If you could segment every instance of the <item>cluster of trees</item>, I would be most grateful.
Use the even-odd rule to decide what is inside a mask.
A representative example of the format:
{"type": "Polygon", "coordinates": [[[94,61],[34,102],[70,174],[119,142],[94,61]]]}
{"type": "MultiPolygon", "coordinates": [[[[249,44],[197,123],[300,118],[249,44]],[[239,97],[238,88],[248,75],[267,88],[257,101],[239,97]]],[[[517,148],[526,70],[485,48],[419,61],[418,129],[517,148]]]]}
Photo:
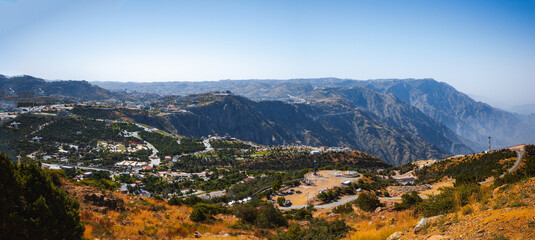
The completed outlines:
{"type": "Polygon", "coordinates": [[[242,168],[262,170],[299,170],[305,167],[312,168],[315,160],[318,168],[331,169],[335,168],[339,170],[370,169],[388,168],[390,165],[371,155],[353,151],[354,152],[329,152],[318,155],[300,154],[294,154],[290,152],[281,151],[276,154],[268,154],[253,161],[247,161],[242,163],[242,168]]]}
{"type": "Polygon", "coordinates": [[[162,158],[166,156],[170,156],[179,155],[186,153],[190,153],[204,150],[205,148],[199,139],[193,139],[185,138],[181,139],[181,143],[178,145],[177,139],[173,137],[164,135],[156,132],[141,131],[139,134],[141,138],[150,143],[159,151],[158,155],[162,158]]]}
{"type": "Polygon", "coordinates": [[[503,178],[499,178],[494,181],[494,186],[500,186],[506,184],[518,182],[524,179],[530,178],[535,176],[535,145],[527,145],[525,148],[524,158],[523,156],[524,165],[513,173],[509,173],[505,174],[503,178]]]}
{"type": "Polygon", "coordinates": [[[259,228],[271,228],[284,227],[288,226],[288,221],[283,215],[281,211],[275,208],[269,203],[262,206],[256,207],[251,204],[244,204],[238,205],[234,207],[234,215],[244,222],[255,226],[259,228]]]}
{"type": "Polygon", "coordinates": [[[76,106],[71,112],[77,115],[89,118],[98,119],[109,119],[116,120],[120,119],[121,115],[114,109],[102,108],[98,108],[90,106],[76,106]]]}
{"type": "Polygon", "coordinates": [[[214,215],[222,213],[228,213],[228,209],[223,206],[218,204],[208,204],[200,202],[194,205],[193,208],[192,212],[189,217],[193,222],[208,222],[214,220],[214,215]]]}
{"type": "Polygon", "coordinates": [[[322,192],[317,195],[317,198],[321,201],[325,203],[328,203],[333,201],[337,199],[341,194],[341,188],[337,187],[332,188],[334,189],[329,189],[328,191],[322,192]]]}
{"type": "MultiPolygon", "coordinates": [[[[225,158],[214,158],[198,156],[190,155],[186,155],[180,157],[177,162],[173,163],[170,169],[177,170],[188,172],[200,172],[207,168],[221,167],[228,166],[234,166],[236,161],[235,159],[225,158]]],[[[215,151],[218,152],[220,151],[215,151]]]]}
{"type": "Polygon", "coordinates": [[[43,137],[42,141],[66,143],[73,143],[85,145],[96,145],[96,140],[110,140],[124,142],[129,140],[119,135],[121,128],[111,123],[107,123],[99,121],[80,118],[56,118],[54,121],[39,132],[39,136],[43,137]]]}
{"type": "Polygon", "coordinates": [[[95,187],[100,189],[104,189],[113,191],[118,189],[120,187],[119,184],[111,180],[110,173],[106,171],[93,171],[92,174],[84,178],[84,179],[78,182],[82,184],[95,187]]]}
{"type": "Polygon", "coordinates": [[[324,219],[319,218],[315,218],[310,220],[309,226],[303,227],[296,223],[292,224],[288,227],[288,231],[284,232],[280,232],[276,235],[269,239],[273,240],[295,240],[293,239],[309,240],[340,239],[345,237],[351,228],[342,220],[327,221],[324,219]]]}
{"type": "Polygon", "coordinates": [[[433,195],[426,199],[416,204],[416,212],[422,214],[426,217],[434,216],[442,214],[446,214],[454,211],[466,205],[472,201],[480,201],[483,196],[483,192],[480,187],[477,183],[467,183],[459,184],[455,183],[457,184],[453,187],[444,188],[441,193],[437,195],[433,195]]]}
{"type": "Polygon", "coordinates": [[[334,208],[333,209],[332,213],[343,214],[352,213],[354,211],[352,205],[354,204],[350,203],[346,203],[346,204],[341,205],[334,208]]]}
{"type": "Polygon", "coordinates": [[[317,211],[317,209],[315,209],[313,205],[310,205],[305,208],[297,209],[292,209],[288,211],[285,211],[284,214],[287,219],[300,220],[298,221],[305,220],[309,220],[313,219],[313,217],[312,213],[315,211],[317,211]]]}
{"type": "Polygon", "coordinates": [[[310,170],[307,169],[302,169],[304,170],[296,171],[275,172],[271,171],[250,171],[249,175],[261,176],[263,177],[258,177],[253,180],[237,184],[231,187],[226,193],[235,200],[242,199],[250,196],[254,193],[262,189],[267,189],[271,188],[270,191],[266,191],[265,194],[267,195],[271,194],[273,190],[280,188],[283,184],[287,185],[291,185],[295,184],[295,179],[302,179],[306,173],[310,170]]]}
{"type": "Polygon", "coordinates": [[[409,194],[404,194],[401,196],[402,200],[402,202],[400,203],[395,203],[394,206],[396,210],[402,210],[409,209],[415,206],[421,202],[423,201],[416,191],[414,191],[409,194]]]}
{"type": "Polygon", "coordinates": [[[232,142],[221,140],[210,141],[211,146],[215,149],[248,149],[253,148],[251,145],[245,144],[241,142],[232,142]]]}
{"type": "Polygon", "coordinates": [[[10,160],[4,154],[0,153],[0,188],[3,192],[0,195],[0,237],[7,239],[81,239],[84,231],[84,226],[80,223],[79,208],[78,202],[67,195],[60,187],[60,182],[58,178],[48,174],[35,163],[26,162],[16,165],[10,160]]]}
{"type": "Polygon", "coordinates": [[[195,187],[206,191],[220,190],[225,189],[240,181],[241,181],[247,177],[247,174],[236,170],[231,170],[223,174],[222,178],[219,178],[220,173],[216,171],[208,177],[211,178],[207,181],[201,181],[196,184],[195,187]]]}
{"type": "Polygon", "coordinates": [[[356,206],[365,211],[369,212],[373,211],[378,207],[382,206],[379,199],[378,198],[373,192],[364,192],[359,195],[359,196],[354,202],[356,206]]]}
{"type": "Polygon", "coordinates": [[[418,178],[418,182],[423,183],[431,183],[441,179],[445,176],[449,176],[455,178],[472,178],[474,182],[480,182],[491,176],[497,177],[506,171],[506,169],[509,167],[499,162],[502,160],[518,156],[515,152],[508,149],[501,150],[492,152],[481,155],[473,155],[458,159],[449,159],[440,161],[430,166],[425,167],[416,171],[415,172],[418,178]]]}

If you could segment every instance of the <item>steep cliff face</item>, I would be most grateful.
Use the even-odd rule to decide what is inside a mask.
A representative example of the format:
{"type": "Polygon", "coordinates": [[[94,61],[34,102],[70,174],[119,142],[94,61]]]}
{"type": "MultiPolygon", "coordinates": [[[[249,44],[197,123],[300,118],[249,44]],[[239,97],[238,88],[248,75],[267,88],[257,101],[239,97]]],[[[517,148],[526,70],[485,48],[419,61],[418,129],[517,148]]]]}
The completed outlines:
{"type": "Polygon", "coordinates": [[[332,107],[328,105],[339,105],[346,109],[359,108],[371,112],[383,121],[393,126],[404,129],[439,147],[442,151],[454,154],[469,153],[473,150],[465,145],[461,139],[453,132],[445,126],[426,115],[416,108],[405,103],[392,94],[385,95],[368,89],[357,87],[351,88],[332,88],[318,89],[312,92],[302,95],[304,98],[315,101],[322,105],[327,109],[336,109],[332,107]]]}
{"type": "MultiPolygon", "coordinates": [[[[255,102],[243,97],[229,95],[217,98],[197,106],[188,108],[188,113],[175,113],[160,117],[157,122],[165,126],[159,126],[165,129],[172,128],[172,132],[191,137],[198,137],[210,135],[227,135],[256,142],[262,144],[271,144],[275,145],[300,143],[308,145],[346,146],[378,156],[390,163],[398,165],[411,160],[442,157],[446,154],[437,147],[405,129],[394,126],[382,121],[371,113],[364,110],[354,110],[347,112],[334,112],[318,106],[299,104],[289,104],[277,101],[265,101],[255,102]]],[[[137,120],[146,121],[138,116],[137,120]]]]}
{"type": "Polygon", "coordinates": [[[496,148],[503,147],[525,142],[535,142],[535,129],[533,125],[524,121],[517,115],[498,109],[494,108],[487,104],[475,101],[466,95],[456,90],[448,84],[429,79],[424,80],[398,80],[368,81],[360,83],[362,86],[386,94],[391,93],[410,105],[415,107],[427,115],[445,125],[457,134],[471,141],[474,150],[482,150],[485,148],[488,136],[492,136],[493,140],[493,144],[496,148]]]}
{"type": "MultiPolygon", "coordinates": [[[[152,83],[146,84],[102,82],[96,83],[111,89],[131,89],[141,91],[152,91],[160,93],[185,95],[200,92],[229,90],[236,94],[259,100],[272,100],[293,101],[295,96],[301,96],[309,94],[320,88],[342,88],[363,87],[387,95],[391,94],[446,127],[457,136],[452,136],[440,129],[451,142],[443,142],[437,139],[428,139],[438,134],[431,131],[426,133],[418,132],[421,137],[450,152],[464,152],[468,146],[475,151],[481,151],[487,147],[488,136],[492,136],[493,144],[496,148],[513,145],[524,142],[535,142],[535,123],[532,116],[525,122],[526,117],[514,114],[494,108],[484,103],[478,102],[445,83],[438,82],[432,79],[398,79],[361,81],[348,79],[326,78],[319,78],[315,79],[265,80],[229,80],[197,83],[187,82],[152,83]]],[[[381,116],[392,117],[377,104],[366,105],[367,109],[381,116]]],[[[414,128],[403,123],[403,127],[412,131],[424,131],[422,127],[414,128]]],[[[356,101],[360,103],[360,99],[352,99],[347,102],[356,101]]],[[[400,116],[404,118],[409,116],[400,116]]]]}

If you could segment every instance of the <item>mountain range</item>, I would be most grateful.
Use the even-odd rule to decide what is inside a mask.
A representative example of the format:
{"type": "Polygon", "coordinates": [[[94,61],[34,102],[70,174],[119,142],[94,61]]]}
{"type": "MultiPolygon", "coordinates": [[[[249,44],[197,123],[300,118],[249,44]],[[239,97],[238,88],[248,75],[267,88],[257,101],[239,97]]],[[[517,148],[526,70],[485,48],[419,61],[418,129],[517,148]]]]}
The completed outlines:
{"type": "Polygon", "coordinates": [[[36,94],[95,100],[115,99],[122,101],[148,101],[157,105],[179,103],[188,103],[187,112],[178,112],[162,115],[154,115],[145,111],[120,113],[136,121],[157,127],[183,136],[196,137],[211,135],[226,135],[249,140],[262,144],[290,144],[299,143],[309,145],[346,146],[375,155],[390,163],[397,165],[413,160],[427,158],[439,158],[448,155],[465,154],[482,151],[488,148],[488,136],[492,137],[492,148],[535,142],[535,129],[531,115],[520,115],[504,111],[474,100],[447,84],[430,79],[393,79],[364,81],[332,78],[279,80],[225,80],[210,82],[163,82],[141,83],[68,81],[47,81],[29,76],[7,78],[0,75],[0,85],[5,95],[12,95],[20,91],[30,91],[36,94]],[[218,94],[205,92],[229,91],[234,94],[218,94]]]}
{"type": "Polygon", "coordinates": [[[522,143],[534,142],[535,138],[534,115],[522,115],[505,111],[491,106],[485,103],[476,101],[446,83],[441,82],[431,79],[383,79],[362,81],[349,79],[327,78],[319,78],[315,79],[263,80],[229,80],[197,82],[131,83],[107,82],[93,82],[98,85],[111,90],[145,91],[149,90],[154,93],[161,94],[171,93],[181,95],[185,95],[203,92],[229,90],[236,94],[257,100],[267,100],[294,101],[300,97],[305,98],[317,89],[326,88],[338,89],[345,92],[347,88],[359,87],[369,89],[375,92],[394,96],[400,101],[412,106],[458,135],[458,139],[475,151],[481,151],[488,148],[488,136],[492,138],[492,148],[500,148],[522,143]]]}

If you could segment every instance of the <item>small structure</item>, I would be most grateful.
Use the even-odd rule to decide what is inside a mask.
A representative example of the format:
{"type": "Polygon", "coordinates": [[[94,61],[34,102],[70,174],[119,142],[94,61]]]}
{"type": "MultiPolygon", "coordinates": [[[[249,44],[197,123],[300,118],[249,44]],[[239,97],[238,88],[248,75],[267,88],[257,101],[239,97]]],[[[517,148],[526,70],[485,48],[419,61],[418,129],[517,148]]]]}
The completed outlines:
{"type": "Polygon", "coordinates": [[[336,176],[343,177],[351,178],[360,177],[360,174],[356,171],[343,171],[341,172],[336,176]]]}

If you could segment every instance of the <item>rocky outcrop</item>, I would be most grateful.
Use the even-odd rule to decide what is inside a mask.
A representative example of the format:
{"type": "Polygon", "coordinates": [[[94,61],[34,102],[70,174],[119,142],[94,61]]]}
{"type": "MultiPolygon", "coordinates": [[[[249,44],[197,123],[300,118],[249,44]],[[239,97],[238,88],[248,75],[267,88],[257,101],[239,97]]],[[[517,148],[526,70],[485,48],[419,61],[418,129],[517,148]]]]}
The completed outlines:
{"type": "Polygon", "coordinates": [[[408,186],[389,186],[387,189],[391,197],[392,196],[399,196],[404,194],[408,194],[414,191],[419,192],[425,191],[431,189],[432,187],[432,185],[428,184],[422,184],[424,185],[408,186]]]}
{"type": "Polygon", "coordinates": [[[122,199],[118,199],[116,198],[112,195],[107,195],[99,193],[90,193],[92,194],[85,195],[84,198],[84,202],[89,203],[95,206],[100,207],[98,210],[102,211],[113,210],[120,211],[124,211],[124,202],[122,199]]]}

